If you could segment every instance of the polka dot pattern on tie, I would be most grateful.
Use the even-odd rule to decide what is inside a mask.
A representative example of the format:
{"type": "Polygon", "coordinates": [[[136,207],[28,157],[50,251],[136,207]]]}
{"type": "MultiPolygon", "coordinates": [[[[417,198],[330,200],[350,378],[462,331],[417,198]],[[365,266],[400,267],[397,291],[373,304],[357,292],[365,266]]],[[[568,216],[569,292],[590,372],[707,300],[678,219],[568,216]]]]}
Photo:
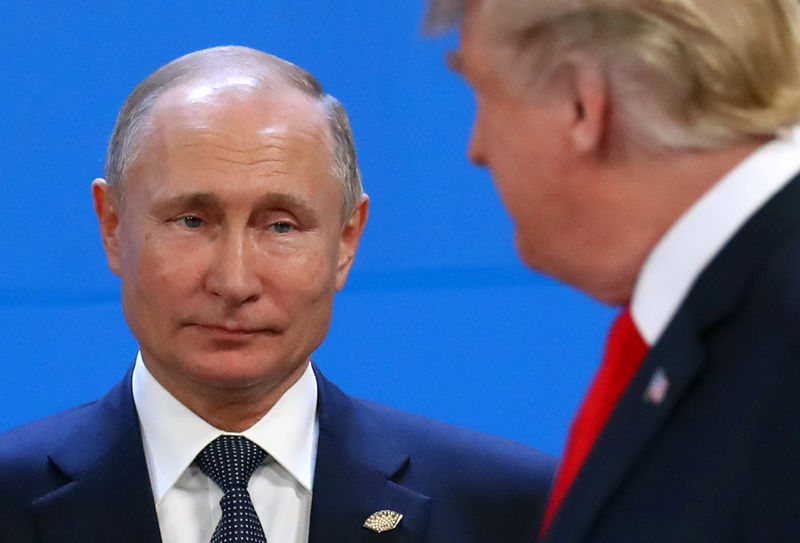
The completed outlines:
{"type": "Polygon", "coordinates": [[[242,436],[223,435],[219,437],[205,447],[195,459],[194,464],[222,489],[224,494],[220,502],[222,515],[209,543],[266,543],[266,539],[262,526],[254,508],[247,487],[251,475],[267,456],[266,452],[256,444],[242,436]]]}

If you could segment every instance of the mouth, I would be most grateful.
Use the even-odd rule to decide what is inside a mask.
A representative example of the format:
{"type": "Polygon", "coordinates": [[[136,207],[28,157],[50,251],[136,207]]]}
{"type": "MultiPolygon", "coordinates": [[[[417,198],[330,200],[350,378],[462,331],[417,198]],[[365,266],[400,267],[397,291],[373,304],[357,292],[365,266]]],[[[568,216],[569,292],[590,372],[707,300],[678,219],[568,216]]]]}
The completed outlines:
{"type": "Polygon", "coordinates": [[[244,339],[258,335],[274,335],[278,332],[272,328],[266,327],[232,326],[228,325],[207,323],[196,323],[194,326],[211,335],[223,339],[244,339]]]}

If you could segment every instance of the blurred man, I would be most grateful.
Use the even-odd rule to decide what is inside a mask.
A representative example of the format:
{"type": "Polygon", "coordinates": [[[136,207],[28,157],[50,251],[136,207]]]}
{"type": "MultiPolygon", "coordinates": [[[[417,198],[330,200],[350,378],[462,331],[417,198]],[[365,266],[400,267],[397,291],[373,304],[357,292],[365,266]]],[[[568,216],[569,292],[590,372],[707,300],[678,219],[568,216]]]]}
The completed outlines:
{"type": "Polygon", "coordinates": [[[426,24],[432,33],[459,24],[461,46],[448,60],[476,91],[477,111],[468,151],[471,161],[490,170],[515,225],[518,252],[529,266],[574,286],[604,302],[626,306],[610,333],[606,357],[574,422],[545,516],[543,539],[554,542],[661,542],[796,541],[800,532],[800,432],[800,363],[800,184],[800,144],[795,126],[800,118],[800,5],[794,0],[431,0],[426,24]]]}
{"type": "Polygon", "coordinates": [[[95,180],[92,189],[109,266],[122,280],[123,310],[141,351],[125,379],[103,399],[0,435],[0,542],[79,541],[198,543],[212,541],[351,543],[355,541],[523,542],[535,536],[555,463],[551,458],[516,444],[445,425],[344,395],[308,359],[327,334],[335,292],[344,287],[367,216],[368,199],[362,191],[349,122],[342,107],[308,72],[268,54],[241,47],[221,47],[189,54],[157,70],[136,88],[121,109],[109,148],[106,180],[95,180]]]}

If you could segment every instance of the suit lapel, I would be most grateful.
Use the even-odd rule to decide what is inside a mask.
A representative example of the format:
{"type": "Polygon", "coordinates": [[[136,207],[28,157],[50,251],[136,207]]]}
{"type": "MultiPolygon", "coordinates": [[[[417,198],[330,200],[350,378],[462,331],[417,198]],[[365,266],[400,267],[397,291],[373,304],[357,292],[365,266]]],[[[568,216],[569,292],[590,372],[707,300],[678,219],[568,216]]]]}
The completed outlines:
{"type": "Polygon", "coordinates": [[[655,439],[683,398],[707,361],[703,343],[704,334],[736,307],[755,267],[786,238],[800,227],[800,177],[796,177],[747,222],[700,276],[663,336],[650,351],[640,369],[619,403],[580,471],[545,537],[544,542],[572,543],[583,541],[605,505],[655,439]],[[669,387],[663,402],[648,401],[648,387],[657,372],[669,379],[669,387]]]}
{"type": "Polygon", "coordinates": [[[380,424],[323,376],[315,366],[319,390],[319,419],[320,429],[313,492],[309,543],[338,543],[375,542],[394,543],[423,541],[429,513],[430,499],[393,482],[393,478],[406,468],[410,459],[394,436],[385,435],[381,430],[380,424]],[[376,533],[361,526],[372,513],[385,509],[403,514],[403,518],[396,529],[381,533],[376,533]]]}
{"type": "Polygon", "coordinates": [[[582,541],[606,503],[654,438],[682,397],[704,363],[703,351],[695,336],[696,332],[684,322],[678,321],[676,327],[671,332],[671,340],[654,346],[639,371],[621,399],[612,416],[583,465],[549,530],[545,541],[564,543],[582,541]],[[661,371],[669,380],[669,390],[663,402],[657,405],[645,399],[647,387],[656,371],[661,371]]]}
{"type": "Polygon", "coordinates": [[[143,449],[138,420],[132,398],[130,373],[105,397],[92,406],[90,414],[65,442],[63,446],[49,455],[49,459],[70,480],[67,484],[33,502],[30,512],[43,542],[61,543],[95,541],[157,543],[161,541],[143,449]]]}

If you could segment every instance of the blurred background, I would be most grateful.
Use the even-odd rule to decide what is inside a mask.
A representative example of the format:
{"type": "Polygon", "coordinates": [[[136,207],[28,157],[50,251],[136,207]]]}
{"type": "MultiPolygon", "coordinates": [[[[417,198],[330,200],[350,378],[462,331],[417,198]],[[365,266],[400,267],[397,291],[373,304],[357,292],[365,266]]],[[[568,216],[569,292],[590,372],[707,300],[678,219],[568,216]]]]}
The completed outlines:
{"type": "Polygon", "coordinates": [[[98,397],[118,381],[135,358],[137,347],[121,314],[118,279],[107,270],[90,198],[91,179],[102,175],[105,147],[118,109],[135,85],[160,65],[193,50],[223,44],[247,45],[281,56],[311,71],[349,109],[366,188],[372,199],[370,219],[350,281],[338,296],[330,335],[313,358],[345,391],[453,423],[508,437],[558,455],[561,451],[568,425],[599,360],[606,329],[615,312],[524,268],[515,254],[512,228],[487,173],[468,164],[464,154],[473,112],[471,92],[459,78],[446,70],[442,56],[458,42],[455,34],[431,40],[419,35],[424,0],[388,2],[382,0],[142,1],[15,1],[4,6],[0,43],[0,121],[3,127],[0,184],[0,431],[98,397]]]}

